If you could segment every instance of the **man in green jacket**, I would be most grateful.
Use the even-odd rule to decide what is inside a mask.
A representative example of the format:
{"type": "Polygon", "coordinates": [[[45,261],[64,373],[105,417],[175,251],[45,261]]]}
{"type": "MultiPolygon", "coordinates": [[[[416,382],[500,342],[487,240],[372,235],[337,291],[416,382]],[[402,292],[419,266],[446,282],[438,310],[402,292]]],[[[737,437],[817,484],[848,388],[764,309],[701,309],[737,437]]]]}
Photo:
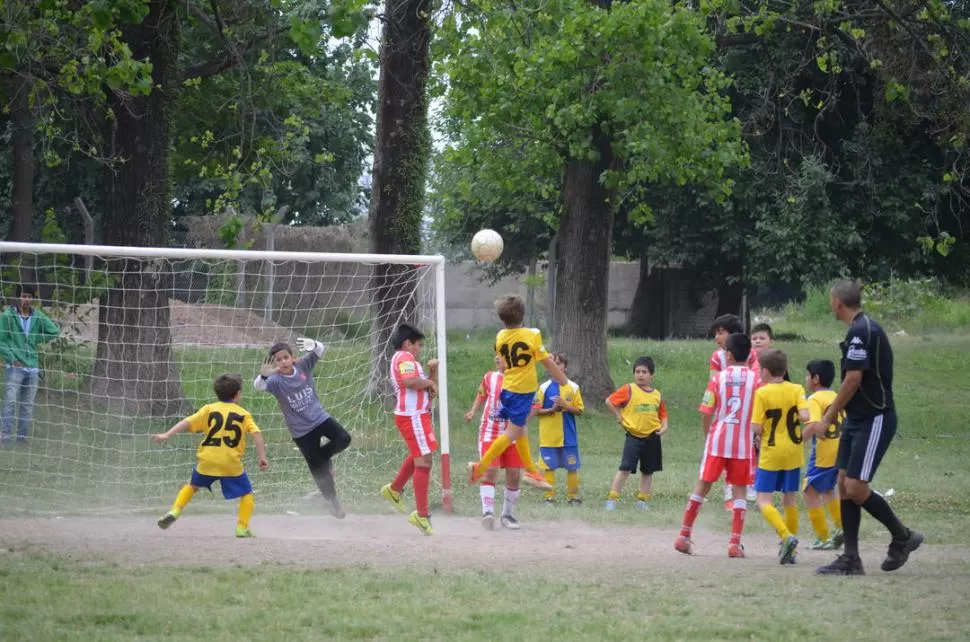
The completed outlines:
{"type": "Polygon", "coordinates": [[[20,285],[17,292],[18,300],[17,305],[11,305],[0,317],[0,357],[4,365],[4,399],[0,421],[2,428],[2,441],[10,441],[15,417],[19,414],[16,438],[18,442],[26,442],[39,381],[40,367],[37,345],[56,339],[59,334],[59,327],[42,311],[33,307],[36,290],[32,286],[20,285]]]}

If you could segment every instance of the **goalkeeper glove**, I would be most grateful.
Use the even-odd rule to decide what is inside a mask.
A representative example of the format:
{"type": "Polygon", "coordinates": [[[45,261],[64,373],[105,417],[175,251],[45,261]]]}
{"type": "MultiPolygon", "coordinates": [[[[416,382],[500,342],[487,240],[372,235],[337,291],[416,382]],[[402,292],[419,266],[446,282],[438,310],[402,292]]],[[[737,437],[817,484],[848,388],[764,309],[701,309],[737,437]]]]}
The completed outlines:
{"type": "Polygon", "coordinates": [[[297,348],[303,352],[310,352],[314,350],[319,343],[313,339],[308,338],[304,337],[299,337],[296,341],[297,348]]]}

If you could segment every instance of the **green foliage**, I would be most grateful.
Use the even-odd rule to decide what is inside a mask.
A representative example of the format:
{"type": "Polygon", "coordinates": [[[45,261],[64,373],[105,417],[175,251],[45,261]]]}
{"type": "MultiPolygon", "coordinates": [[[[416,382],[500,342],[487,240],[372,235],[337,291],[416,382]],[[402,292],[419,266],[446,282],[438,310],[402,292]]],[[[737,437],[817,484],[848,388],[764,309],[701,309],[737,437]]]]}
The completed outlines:
{"type": "Polygon", "coordinates": [[[476,225],[511,231],[529,239],[510,254],[520,267],[545,244],[557,225],[563,167],[568,159],[592,160],[598,156],[594,143],[597,131],[609,137],[617,163],[599,179],[619,196],[613,210],[626,198],[632,203],[632,219],[642,222],[649,216],[645,200],[633,198],[647,182],[695,183],[710,186],[718,199],[730,193],[732,183],[724,175],[725,168],[745,162],[737,122],[729,118],[728,79],[710,64],[714,46],[698,13],[682,6],[651,0],[614,4],[608,12],[584,0],[559,0],[550,4],[513,6],[497,1],[459,7],[440,29],[439,93],[446,99],[441,124],[453,142],[443,151],[438,165],[436,225],[444,238],[464,245],[476,225]]]}

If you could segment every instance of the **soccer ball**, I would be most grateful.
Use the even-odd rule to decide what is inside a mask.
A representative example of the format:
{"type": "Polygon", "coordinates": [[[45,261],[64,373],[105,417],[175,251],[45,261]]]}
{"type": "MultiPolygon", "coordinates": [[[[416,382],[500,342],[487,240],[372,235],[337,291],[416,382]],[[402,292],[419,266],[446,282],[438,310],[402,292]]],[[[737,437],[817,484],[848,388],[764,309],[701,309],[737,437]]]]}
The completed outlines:
{"type": "Polygon", "coordinates": [[[491,262],[497,259],[501,254],[504,248],[503,239],[498,233],[490,229],[483,229],[475,234],[471,242],[471,250],[476,259],[483,262],[491,262]]]}

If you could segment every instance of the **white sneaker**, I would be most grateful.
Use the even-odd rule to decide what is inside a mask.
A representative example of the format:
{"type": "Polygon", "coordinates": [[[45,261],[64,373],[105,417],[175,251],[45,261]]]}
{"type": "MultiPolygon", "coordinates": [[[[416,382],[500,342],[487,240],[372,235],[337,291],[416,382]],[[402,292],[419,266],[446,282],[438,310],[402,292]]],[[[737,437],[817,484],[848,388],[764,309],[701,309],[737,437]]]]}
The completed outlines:
{"type": "Polygon", "coordinates": [[[494,529],[494,516],[492,512],[485,512],[482,518],[482,524],[484,529],[490,531],[494,529]]]}
{"type": "Polygon", "coordinates": [[[757,493],[752,487],[748,487],[746,494],[746,501],[751,502],[757,502],[757,493]]]}
{"type": "Polygon", "coordinates": [[[519,530],[520,526],[519,522],[511,515],[502,515],[501,520],[501,525],[505,528],[511,530],[519,530]]]}

